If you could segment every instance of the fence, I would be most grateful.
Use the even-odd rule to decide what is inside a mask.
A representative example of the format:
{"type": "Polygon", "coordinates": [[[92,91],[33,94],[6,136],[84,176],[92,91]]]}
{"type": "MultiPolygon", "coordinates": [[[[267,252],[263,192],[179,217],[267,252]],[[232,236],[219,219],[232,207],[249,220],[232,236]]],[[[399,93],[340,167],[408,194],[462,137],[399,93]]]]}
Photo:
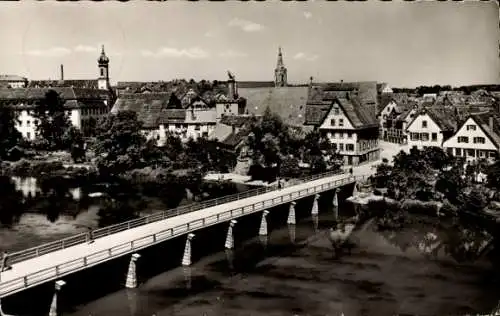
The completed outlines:
{"type": "MultiPolygon", "coordinates": [[[[195,203],[180,207],[166,210],[125,222],[97,229],[91,232],[93,239],[97,239],[119,232],[158,221],[175,216],[192,212],[222,204],[258,195],[277,190],[277,188],[271,187],[265,187],[248,191],[219,198],[209,200],[199,203],[195,203]]],[[[23,250],[9,254],[9,263],[12,264],[30,259],[76,245],[87,242],[88,233],[82,233],[76,235],[23,250]]],[[[343,174],[343,171],[334,171],[305,177],[298,180],[294,185],[336,175],[343,174]]]]}
{"type": "MultiPolygon", "coordinates": [[[[35,286],[56,278],[58,278],[96,265],[109,260],[147,247],[184,234],[203,228],[256,212],[301,198],[329,190],[350,183],[365,179],[365,176],[347,176],[347,177],[321,184],[308,188],[286,193],[276,197],[253,203],[213,215],[193,220],[187,223],[183,224],[143,237],[106,249],[57,265],[14,279],[0,283],[0,297],[14,294],[26,288],[35,286]]],[[[156,221],[164,216],[157,216],[165,213],[165,211],[136,220],[109,227],[124,227],[119,225],[136,222],[135,227],[156,221]],[[144,218],[155,218],[145,223],[144,218]]],[[[307,181],[311,181],[326,177],[326,174],[308,177],[307,181]]],[[[229,197],[214,200],[222,200],[227,202],[229,197]]],[[[275,189],[266,189],[267,192],[275,191],[275,189]]],[[[340,173],[332,173],[329,175],[335,175],[340,173]]],[[[261,191],[264,189],[252,190],[255,191],[261,191]]],[[[113,230],[114,233],[121,230],[113,230]]]]}

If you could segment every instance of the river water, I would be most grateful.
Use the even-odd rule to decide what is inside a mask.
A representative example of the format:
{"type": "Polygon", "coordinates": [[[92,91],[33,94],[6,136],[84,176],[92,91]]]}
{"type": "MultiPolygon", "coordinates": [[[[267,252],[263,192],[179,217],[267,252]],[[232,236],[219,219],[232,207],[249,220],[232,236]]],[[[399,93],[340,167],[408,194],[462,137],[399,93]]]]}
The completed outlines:
{"type": "MultiPolygon", "coordinates": [[[[142,216],[181,205],[192,203],[194,198],[188,194],[171,205],[156,194],[143,194],[145,190],[131,185],[126,187],[121,186],[112,189],[125,194],[117,198],[122,204],[118,207],[118,211],[103,214],[98,212],[106,206],[107,200],[101,197],[92,197],[90,193],[111,191],[102,185],[88,184],[82,185],[62,179],[43,182],[35,178],[12,178],[0,177],[0,252],[7,250],[12,252],[36,246],[40,244],[57,240],[93,229],[122,222],[133,216],[142,216]]],[[[222,192],[213,192],[205,198],[211,198],[244,191],[253,188],[243,185],[239,185],[222,192]]]]}
{"type": "Polygon", "coordinates": [[[268,239],[257,237],[242,242],[234,251],[223,251],[205,256],[188,268],[177,267],[144,281],[137,289],[123,289],[87,303],[72,307],[72,311],[64,313],[71,316],[107,316],[111,315],[132,316],[171,316],[198,315],[214,316],[343,315],[365,315],[369,316],[408,315],[464,315],[468,313],[486,313],[494,309],[500,297],[498,278],[492,263],[486,256],[480,257],[481,247],[474,247],[486,243],[489,237],[481,230],[471,242],[468,229],[458,225],[436,225],[435,220],[420,216],[408,226],[395,231],[380,231],[375,220],[369,221],[352,236],[358,245],[350,252],[338,257],[334,256],[328,237],[328,231],[332,216],[322,211],[317,225],[309,218],[304,218],[294,226],[283,226],[270,232],[268,239]]]}

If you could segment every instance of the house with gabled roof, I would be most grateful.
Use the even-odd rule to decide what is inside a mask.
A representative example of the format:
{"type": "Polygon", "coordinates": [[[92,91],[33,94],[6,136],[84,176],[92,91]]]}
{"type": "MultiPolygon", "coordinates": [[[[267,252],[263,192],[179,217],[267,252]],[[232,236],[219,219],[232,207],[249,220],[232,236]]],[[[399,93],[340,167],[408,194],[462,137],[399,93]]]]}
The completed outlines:
{"type": "Polygon", "coordinates": [[[408,136],[408,144],[410,148],[422,149],[428,147],[442,147],[443,142],[453,135],[458,123],[457,120],[456,110],[452,108],[430,107],[423,107],[417,113],[406,129],[408,136]]]}
{"type": "Polygon", "coordinates": [[[357,165],[365,162],[379,159],[380,153],[378,139],[379,125],[375,115],[370,108],[363,105],[360,99],[348,93],[344,97],[332,96],[326,93],[311,93],[306,108],[306,116],[304,124],[312,126],[326,136],[335,146],[347,165],[357,165]]]}
{"type": "Polygon", "coordinates": [[[415,114],[417,104],[413,102],[398,102],[395,98],[386,99],[382,105],[382,109],[378,116],[380,127],[380,137],[385,141],[398,144],[407,144],[407,139],[406,128],[410,120],[415,114]]]}
{"type": "Polygon", "coordinates": [[[483,112],[469,115],[463,123],[451,137],[443,143],[443,148],[449,153],[457,157],[464,157],[468,161],[482,159],[487,159],[491,162],[497,159],[500,148],[500,114],[496,111],[491,110],[483,112]]]}

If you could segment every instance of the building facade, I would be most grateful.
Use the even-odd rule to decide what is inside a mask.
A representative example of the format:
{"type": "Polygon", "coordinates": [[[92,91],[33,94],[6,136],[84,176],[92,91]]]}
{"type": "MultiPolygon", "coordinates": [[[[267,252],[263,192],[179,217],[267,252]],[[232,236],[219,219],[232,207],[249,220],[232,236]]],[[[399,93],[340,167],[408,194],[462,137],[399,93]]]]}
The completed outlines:
{"type": "Polygon", "coordinates": [[[500,117],[498,113],[490,112],[479,114],[475,114],[468,117],[464,123],[460,126],[455,134],[443,143],[444,150],[457,157],[463,157],[468,161],[486,159],[492,162],[497,159],[500,147],[500,117]]]}
{"type": "Polygon", "coordinates": [[[28,80],[27,78],[15,75],[0,75],[0,88],[25,88],[28,84],[28,80]]]}
{"type": "Polygon", "coordinates": [[[453,135],[457,124],[453,111],[451,110],[432,108],[423,108],[415,115],[413,119],[408,125],[406,131],[408,135],[408,144],[410,148],[423,149],[427,147],[442,147],[444,141],[453,135]]]}
{"type": "Polygon", "coordinates": [[[359,99],[347,94],[347,98],[322,99],[319,103],[318,100],[309,100],[306,106],[306,125],[312,125],[324,135],[334,144],[339,154],[343,156],[346,165],[357,165],[362,163],[379,159],[380,155],[379,142],[378,138],[379,126],[375,116],[362,103],[359,99]]]}

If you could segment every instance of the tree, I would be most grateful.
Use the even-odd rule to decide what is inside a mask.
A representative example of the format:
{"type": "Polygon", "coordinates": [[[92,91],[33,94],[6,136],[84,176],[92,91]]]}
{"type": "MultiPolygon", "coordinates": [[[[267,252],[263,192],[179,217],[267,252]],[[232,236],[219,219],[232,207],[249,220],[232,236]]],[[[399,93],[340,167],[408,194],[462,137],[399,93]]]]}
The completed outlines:
{"type": "Polygon", "coordinates": [[[117,113],[108,115],[97,127],[97,137],[95,145],[95,153],[97,157],[97,163],[100,173],[111,175],[118,175],[130,170],[137,168],[141,168],[145,166],[145,160],[143,156],[147,142],[141,131],[142,124],[137,118],[137,114],[132,111],[121,111],[117,113]]]}
{"type": "Polygon", "coordinates": [[[441,172],[439,175],[435,185],[436,191],[441,192],[448,201],[454,205],[461,205],[464,200],[463,191],[467,184],[463,177],[463,168],[460,162],[458,162],[448,170],[441,172]]]}
{"type": "Polygon", "coordinates": [[[487,171],[487,182],[489,186],[498,189],[500,188],[500,160],[497,160],[487,171]]]}
{"type": "Polygon", "coordinates": [[[466,210],[473,212],[477,212],[481,211],[487,206],[488,202],[487,198],[483,191],[479,189],[475,188],[466,196],[465,200],[465,204],[464,206],[466,210]]]}
{"type": "Polygon", "coordinates": [[[64,140],[65,147],[70,149],[71,157],[75,163],[80,162],[85,160],[85,143],[83,137],[83,135],[80,130],[73,126],[72,126],[65,131],[63,142],[64,140]]]}
{"type": "Polygon", "coordinates": [[[64,141],[64,136],[67,130],[70,126],[70,122],[65,110],[65,102],[55,90],[49,90],[46,94],[44,98],[35,109],[34,114],[35,118],[38,120],[37,131],[38,136],[47,142],[48,149],[67,149],[66,145],[64,141]]]}
{"type": "Polygon", "coordinates": [[[0,158],[4,159],[8,158],[8,154],[12,148],[19,144],[22,140],[22,136],[20,132],[15,128],[15,124],[16,118],[13,111],[5,106],[0,104],[0,158]]]}
{"type": "Polygon", "coordinates": [[[296,157],[290,156],[286,156],[282,161],[280,171],[280,175],[281,177],[290,178],[295,178],[299,176],[300,176],[301,172],[299,165],[299,161],[296,157]]]}

